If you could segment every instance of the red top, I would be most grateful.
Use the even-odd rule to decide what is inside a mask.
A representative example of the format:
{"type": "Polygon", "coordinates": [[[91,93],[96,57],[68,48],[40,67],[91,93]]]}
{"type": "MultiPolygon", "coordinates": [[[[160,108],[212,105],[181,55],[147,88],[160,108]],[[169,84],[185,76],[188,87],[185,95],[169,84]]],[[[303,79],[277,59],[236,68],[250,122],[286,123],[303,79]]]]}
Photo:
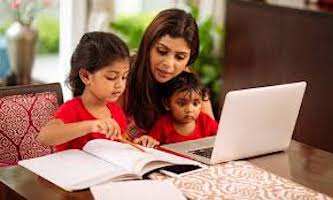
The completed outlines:
{"type": "MultiPolygon", "coordinates": [[[[65,123],[71,123],[83,121],[88,120],[96,120],[96,118],[89,113],[82,102],[81,98],[77,97],[68,101],[59,107],[55,114],[55,118],[62,120],[65,123]]],[[[101,138],[106,139],[105,135],[100,133],[93,133],[93,132],[59,145],[55,145],[55,151],[59,151],[67,149],[82,149],[85,144],[89,141],[95,139],[101,138]]],[[[126,117],[122,109],[115,103],[109,102],[107,105],[113,118],[117,121],[120,127],[122,132],[126,130],[126,117]]]]}
{"type": "Polygon", "coordinates": [[[159,141],[161,145],[189,140],[197,139],[209,136],[215,135],[217,132],[218,127],[218,123],[213,119],[205,113],[201,112],[196,120],[196,123],[194,131],[190,134],[185,136],[178,133],[175,129],[170,115],[164,115],[162,116],[156,121],[154,126],[149,133],[150,136],[159,141]]]}

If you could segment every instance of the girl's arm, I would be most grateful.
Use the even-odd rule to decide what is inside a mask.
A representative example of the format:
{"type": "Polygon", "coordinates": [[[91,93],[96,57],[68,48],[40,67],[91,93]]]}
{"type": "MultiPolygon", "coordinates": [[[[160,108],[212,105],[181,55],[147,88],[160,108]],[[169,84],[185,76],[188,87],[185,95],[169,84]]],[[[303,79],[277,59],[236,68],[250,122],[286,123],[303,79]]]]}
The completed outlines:
{"type": "Polygon", "coordinates": [[[121,133],[120,128],[117,122],[113,119],[98,120],[80,121],[82,122],[68,123],[66,124],[59,119],[53,119],[45,126],[41,130],[38,137],[41,143],[45,145],[52,146],[64,143],[77,138],[85,135],[91,132],[96,132],[104,134],[109,138],[113,138],[117,136],[121,133]]]}
{"type": "Polygon", "coordinates": [[[85,135],[91,131],[91,126],[92,128],[91,122],[87,121],[72,123],[65,124],[65,123],[58,119],[52,119],[47,125],[42,128],[38,136],[41,143],[45,145],[51,146],[61,144],[67,142],[71,140],[85,135]]]}

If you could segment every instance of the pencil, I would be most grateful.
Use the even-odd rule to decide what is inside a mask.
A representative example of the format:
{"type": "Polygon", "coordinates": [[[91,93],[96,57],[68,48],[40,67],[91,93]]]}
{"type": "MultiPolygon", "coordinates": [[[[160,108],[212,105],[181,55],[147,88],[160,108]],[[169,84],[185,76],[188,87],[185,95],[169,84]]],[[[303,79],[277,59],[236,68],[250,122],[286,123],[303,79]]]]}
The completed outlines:
{"type": "Polygon", "coordinates": [[[142,152],[147,152],[141,147],[139,147],[139,145],[133,143],[128,140],[122,138],[117,140],[119,140],[119,141],[130,145],[138,150],[142,152]]]}

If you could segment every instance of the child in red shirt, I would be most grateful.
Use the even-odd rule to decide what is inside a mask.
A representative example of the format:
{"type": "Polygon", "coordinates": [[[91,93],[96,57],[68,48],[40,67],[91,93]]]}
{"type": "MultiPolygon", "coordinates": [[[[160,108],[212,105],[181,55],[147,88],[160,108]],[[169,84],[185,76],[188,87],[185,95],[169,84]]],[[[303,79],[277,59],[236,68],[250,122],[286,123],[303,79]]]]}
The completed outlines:
{"type": "Polygon", "coordinates": [[[44,144],[55,146],[57,151],[72,148],[81,149],[90,140],[98,138],[103,138],[114,139],[120,137],[126,126],[126,118],[123,111],[115,102],[125,89],[126,81],[129,69],[129,51],[127,45],[120,39],[112,33],[98,32],[90,32],[83,35],[71,58],[71,68],[68,80],[69,85],[73,93],[74,98],[61,105],[55,114],[55,119],[51,120],[46,126],[41,129],[39,136],[40,141],[44,144]]]}
{"type": "Polygon", "coordinates": [[[149,135],[160,142],[160,144],[165,144],[197,139],[204,137],[215,135],[218,128],[218,123],[208,115],[200,111],[201,109],[201,104],[204,96],[206,96],[205,91],[197,76],[193,73],[183,71],[181,74],[167,82],[162,87],[162,98],[163,104],[168,113],[159,118],[150,132],[149,135]]]}

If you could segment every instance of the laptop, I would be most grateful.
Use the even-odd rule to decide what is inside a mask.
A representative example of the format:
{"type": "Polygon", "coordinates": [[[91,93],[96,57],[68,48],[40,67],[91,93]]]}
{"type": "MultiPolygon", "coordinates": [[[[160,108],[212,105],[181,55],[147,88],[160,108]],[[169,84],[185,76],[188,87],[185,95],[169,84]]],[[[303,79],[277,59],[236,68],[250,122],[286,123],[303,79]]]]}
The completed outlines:
{"type": "Polygon", "coordinates": [[[301,82],[271,86],[231,91],[227,93],[223,107],[216,136],[203,138],[196,140],[187,141],[163,145],[162,148],[207,164],[215,164],[228,161],[241,159],[285,150],[289,147],[303,97],[307,83],[303,81],[301,82]]]}

